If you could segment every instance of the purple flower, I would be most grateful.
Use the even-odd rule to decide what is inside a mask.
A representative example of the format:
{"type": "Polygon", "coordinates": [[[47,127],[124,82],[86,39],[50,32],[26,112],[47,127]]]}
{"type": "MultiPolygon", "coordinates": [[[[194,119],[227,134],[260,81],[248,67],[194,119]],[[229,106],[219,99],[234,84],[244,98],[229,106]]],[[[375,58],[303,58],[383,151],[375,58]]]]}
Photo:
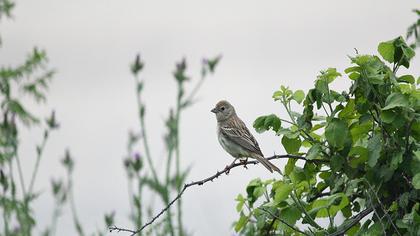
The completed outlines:
{"type": "Polygon", "coordinates": [[[139,153],[137,152],[135,153],[134,154],[134,158],[136,161],[140,160],[141,157],[139,153]]]}

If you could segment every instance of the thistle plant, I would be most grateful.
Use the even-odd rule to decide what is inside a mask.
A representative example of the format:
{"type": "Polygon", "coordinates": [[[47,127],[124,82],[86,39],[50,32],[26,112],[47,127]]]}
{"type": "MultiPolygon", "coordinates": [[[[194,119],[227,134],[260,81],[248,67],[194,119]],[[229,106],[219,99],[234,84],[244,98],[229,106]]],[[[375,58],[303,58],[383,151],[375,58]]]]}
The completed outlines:
{"type": "MultiPolygon", "coordinates": [[[[174,107],[170,108],[169,113],[165,121],[166,132],[164,136],[164,141],[166,149],[165,173],[159,173],[158,172],[154,163],[156,157],[152,155],[149,145],[147,129],[145,118],[146,112],[146,104],[143,100],[142,93],[146,81],[140,79],[140,73],[144,67],[144,63],[138,54],[131,66],[131,71],[135,80],[135,88],[138,110],[138,116],[140,127],[140,132],[129,132],[127,148],[127,154],[124,160],[124,164],[129,184],[129,193],[131,209],[131,220],[136,228],[141,228],[144,224],[146,217],[145,212],[153,212],[149,204],[144,204],[143,194],[146,186],[152,193],[160,198],[163,204],[167,205],[170,203],[173,193],[179,194],[182,188],[190,168],[184,169],[181,168],[181,148],[179,144],[179,126],[182,116],[182,112],[194,104],[198,92],[209,74],[213,74],[220,57],[202,60],[201,77],[196,83],[193,89],[188,94],[185,88],[185,84],[192,80],[187,74],[187,63],[185,59],[176,64],[173,74],[177,87],[177,94],[174,107]],[[141,151],[134,149],[137,144],[140,144],[141,151]],[[160,177],[159,174],[164,176],[160,177]]],[[[162,235],[187,235],[185,226],[183,222],[182,209],[182,201],[178,201],[175,214],[170,211],[166,212],[166,216],[163,222],[157,223],[153,229],[155,234],[162,235]]],[[[111,227],[111,230],[119,230],[118,227],[111,227]]],[[[149,213],[148,218],[153,216],[149,213]]]]}

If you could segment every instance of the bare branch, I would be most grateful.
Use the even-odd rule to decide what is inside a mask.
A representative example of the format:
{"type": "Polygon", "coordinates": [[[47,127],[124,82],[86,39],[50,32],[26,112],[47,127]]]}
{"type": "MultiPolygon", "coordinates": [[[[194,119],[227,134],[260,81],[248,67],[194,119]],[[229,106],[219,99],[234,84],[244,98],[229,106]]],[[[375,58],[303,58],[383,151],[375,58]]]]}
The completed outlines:
{"type": "MultiPolygon", "coordinates": [[[[228,175],[231,169],[235,168],[240,166],[255,165],[260,162],[253,160],[251,161],[247,161],[236,163],[235,162],[225,167],[222,171],[218,171],[213,175],[209,177],[199,181],[195,181],[185,185],[175,198],[153,218],[139,229],[137,230],[132,230],[124,228],[120,228],[115,226],[109,228],[110,231],[124,232],[128,232],[132,233],[131,236],[135,235],[141,232],[145,228],[150,225],[164,213],[178,200],[179,200],[187,188],[196,185],[202,185],[210,181],[214,180],[223,174],[228,175]]],[[[280,159],[297,159],[320,164],[324,163],[328,163],[328,160],[317,159],[313,159],[309,160],[304,157],[295,155],[274,155],[274,156],[266,158],[267,160],[280,159]]]]}
{"type": "Polygon", "coordinates": [[[133,234],[131,235],[134,235],[138,233],[134,230],[132,230],[124,228],[120,228],[116,226],[111,226],[110,228],[109,226],[109,231],[111,232],[115,231],[120,232],[129,232],[133,234]]]}

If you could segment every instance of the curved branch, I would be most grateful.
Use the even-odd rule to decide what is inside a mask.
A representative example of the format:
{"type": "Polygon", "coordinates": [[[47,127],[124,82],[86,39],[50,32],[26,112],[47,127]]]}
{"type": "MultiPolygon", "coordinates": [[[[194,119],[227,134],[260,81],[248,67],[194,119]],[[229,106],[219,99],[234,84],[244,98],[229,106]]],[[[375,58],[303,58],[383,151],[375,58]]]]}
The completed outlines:
{"type": "Polygon", "coordinates": [[[374,208],[370,207],[365,209],[350,219],[348,220],[350,221],[345,222],[340,226],[339,226],[337,231],[333,233],[328,235],[329,236],[338,236],[343,235],[351,228],[359,222],[366,216],[372,212],[374,208]]]}
{"type": "MultiPolygon", "coordinates": [[[[156,220],[172,206],[175,202],[179,200],[187,188],[196,185],[202,185],[210,181],[214,180],[223,174],[228,175],[231,169],[235,168],[240,166],[255,165],[260,162],[253,160],[251,161],[245,161],[237,163],[234,162],[223,169],[223,171],[218,171],[211,176],[202,180],[192,182],[188,184],[185,184],[183,188],[173,200],[155,216],[151,220],[145,224],[138,230],[132,230],[124,228],[120,228],[115,226],[109,228],[110,231],[124,232],[128,232],[132,233],[131,236],[135,235],[139,233],[148,226],[152,224],[156,220]]],[[[328,163],[328,160],[317,159],[313,159],[309,160],[304,157],[295,155],[291,155],[287,154],[288,155],[276,155],[266,158],[267,160],[280,159],[297,159],[315,163],[328,163]]]]}

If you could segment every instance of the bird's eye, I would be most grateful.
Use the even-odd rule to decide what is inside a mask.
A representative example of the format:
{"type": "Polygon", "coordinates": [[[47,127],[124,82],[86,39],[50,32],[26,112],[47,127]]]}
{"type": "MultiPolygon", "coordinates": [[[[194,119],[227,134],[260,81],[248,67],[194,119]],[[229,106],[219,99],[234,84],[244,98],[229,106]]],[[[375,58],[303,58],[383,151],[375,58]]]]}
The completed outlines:
{"type": "Polygon", "coordinates": [[[225,107],[221,107],[220,110],[223,111],[225,110],[225,107]]]}

